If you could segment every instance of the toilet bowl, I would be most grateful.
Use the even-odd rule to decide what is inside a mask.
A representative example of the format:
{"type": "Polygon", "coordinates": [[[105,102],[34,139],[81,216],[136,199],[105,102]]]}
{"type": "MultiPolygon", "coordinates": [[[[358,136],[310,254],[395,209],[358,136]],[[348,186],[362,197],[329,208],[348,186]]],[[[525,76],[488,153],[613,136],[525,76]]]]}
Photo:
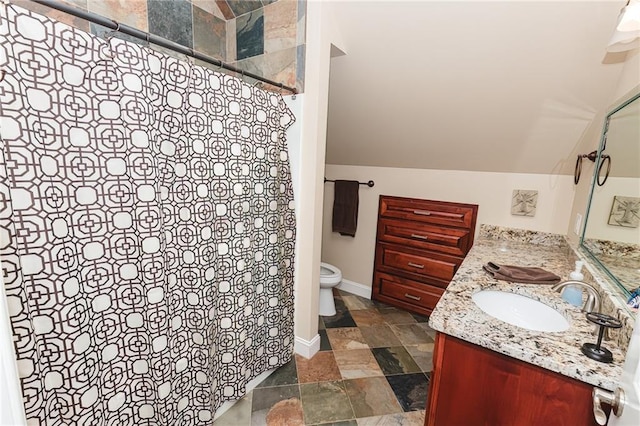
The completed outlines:
{"type": "Polygon", "coordinates": [[[319,309],[319,315],[324,316],[332,316],[336,314],[335,305],[333,295],[332,288],[340,284],[342,277],[341,270],[332,265],[325,263],[321,263],[320,278],[319,309]]]}

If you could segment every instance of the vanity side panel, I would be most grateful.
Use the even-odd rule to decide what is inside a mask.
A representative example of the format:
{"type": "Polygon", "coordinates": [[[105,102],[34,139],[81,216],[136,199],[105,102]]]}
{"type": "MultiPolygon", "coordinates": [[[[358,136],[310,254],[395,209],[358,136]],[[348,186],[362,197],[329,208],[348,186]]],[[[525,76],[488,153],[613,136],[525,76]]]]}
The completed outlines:
{"type": "Polygon", "coordinates": [[[468,424],[494,426],[528,426],[542,424],[565,426],[596,425],[593,415],[591,394],[593,386],[469,343],[442,333],[438,333],[434,350],[434,369],[432,373],[425,425],[468,424]]]}

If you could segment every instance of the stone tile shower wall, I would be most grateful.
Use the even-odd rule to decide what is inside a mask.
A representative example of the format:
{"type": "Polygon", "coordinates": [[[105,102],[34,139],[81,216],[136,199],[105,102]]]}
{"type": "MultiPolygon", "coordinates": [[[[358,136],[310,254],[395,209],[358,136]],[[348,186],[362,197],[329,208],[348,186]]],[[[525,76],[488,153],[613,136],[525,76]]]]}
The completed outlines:
{"type": "MultiPolygon", "coordinates": [[[[301,93],[304,87],[305,20],[306,0],[61,0],[66,3],[170,40],[243,69],[290,86],[296,86],[301,93]]],[[[10,0],[11,2],[97,35],[104,35],[111,30],[25,0],[10,0]]],[[[125,35],[119,37],[138,42],[125,35]]]]}
{"type": "Polygon", "coordinates": [[[304,60],[305,3],[291,0],[278,0],[246,12],[244,11],[253,3],[255,7],[260,2],[228,2],[232,8],[239,3],[245,8],[237,10],[244,13],[229,21],[232,24],[227,27],[228,33],[228,60],[235,59],[238,67],[262,75],[267,75],[274,80],[282,82],[287,85],[303,88],[304,60]],[[235,29],[236,38],[229,37],[235,29]]]}

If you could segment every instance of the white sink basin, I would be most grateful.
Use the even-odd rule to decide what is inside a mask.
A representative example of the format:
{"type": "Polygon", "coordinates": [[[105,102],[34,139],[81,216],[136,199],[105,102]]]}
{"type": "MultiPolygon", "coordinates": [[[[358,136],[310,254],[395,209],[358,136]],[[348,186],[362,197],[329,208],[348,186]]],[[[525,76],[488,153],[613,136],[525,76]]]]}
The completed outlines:
{"type": "Polygon", "coordinates": [[[523,328],[534,331],[557,332],[566,331],[569,327],[569,323],[559,312],[547,305],[539,301],[517,294],[503,291],[485,290],[474,294],[472,298],[475,304],[483,311],[489,315],[507,323],[523,328]]]}

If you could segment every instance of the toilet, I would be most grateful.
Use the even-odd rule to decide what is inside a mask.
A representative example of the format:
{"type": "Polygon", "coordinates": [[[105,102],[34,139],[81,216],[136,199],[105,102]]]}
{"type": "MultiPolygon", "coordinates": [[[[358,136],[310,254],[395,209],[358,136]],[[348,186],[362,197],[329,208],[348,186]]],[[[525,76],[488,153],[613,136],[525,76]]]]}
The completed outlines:
{"type": "Polygon", "coordinates": [[[335,305],[333,295],[332,288],[340,284],[342,277],[341,271],[336,267],[327,263],[321,263],[320,278],[319,307],[319,315],[324,316],[332,316],[336,314],[335,305]]]}

